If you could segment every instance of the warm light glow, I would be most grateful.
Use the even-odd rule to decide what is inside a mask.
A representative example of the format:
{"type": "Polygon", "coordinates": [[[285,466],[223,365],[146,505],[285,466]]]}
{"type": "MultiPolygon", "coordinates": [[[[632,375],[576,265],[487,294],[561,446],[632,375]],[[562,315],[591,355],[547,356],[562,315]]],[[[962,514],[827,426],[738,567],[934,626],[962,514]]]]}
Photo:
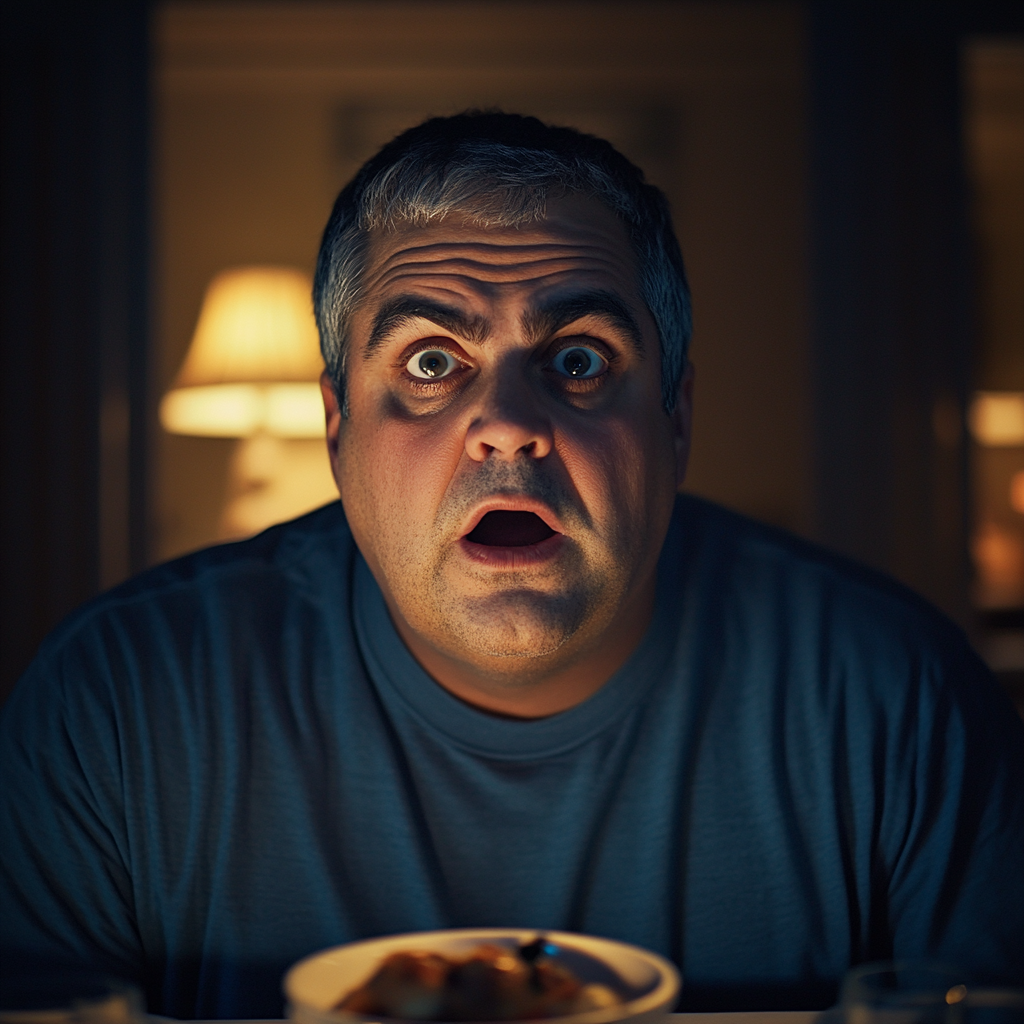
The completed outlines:
{"type": "Polygon", "coordinates": [[[981,523],[972,540],[972,552],[977,573],[975,600],[982,607],[1018,607],[1024,600],[1024,540],[1016,533],[992,521],[981,523]]]}
{"type": "Polygon", "coordinates": [[[1024,470],[1020,470],[1012,476],[1010,484],[1010,504],[1014,511],[1024,515],[1024,470]]]}
{"type": "Polygon", "coordinates": [[[324,414],[317,380],[323,368],[311,302],[311,280],[298,270],[278,267],[251,267],[223,271],[208,286],[193,339],[179,374],[160,406],[161,423],[170,432],[203,436],[247,437],[262,431],[279,437],[308,438],[324,436],[324,414]]]}
{"type": "Polygon", "coordinates": [[[988,446],[1013,446],[1024,445],[1024,392],[977,392],[971,407],[970,420],[972,434],[978,443],[988,446]]]}
{"type": "Polygon", "coordinates": [[[319,383],[275,384],[265,388],[265,411],[264,428],[267,432],[280,437],[325,437],[325,412],[319,383]]]}
{"type": "Polygon", "coordinates": [[[258,384],[238,383],[179,388],[171,391],[165,396],[160,405],[160,420],[164,428],[172,433],[214,437],[246,437],[262,432],[285,438],[323,438],[325,431],[324,408],[318,383],[258,384]]]}
{"type": "Polygon", "coordinates": [[[297,516],[338,498],[338,492],[332,476],[325,446],[322,441],[283,439],[260,433],[239,442],[233,456],[229,476],[227,502],[222,512],[219,533],[220,540],[241,539],[278,522],[297,516]]]}

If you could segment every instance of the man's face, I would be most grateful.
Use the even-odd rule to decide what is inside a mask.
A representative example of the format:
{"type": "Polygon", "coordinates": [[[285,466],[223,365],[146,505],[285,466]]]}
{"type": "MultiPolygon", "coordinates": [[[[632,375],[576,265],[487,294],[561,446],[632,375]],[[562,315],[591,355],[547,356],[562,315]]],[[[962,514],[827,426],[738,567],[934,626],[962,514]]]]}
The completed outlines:
{"type": "Polygon", "coordinates": [[[592,655],[619,619],[650,614],[655,568],[686,458],[689,422],[688,385],[674,416],[662,410],[658,334],[640,296],[631,246],[621,222],[597,201],[573,198],[551,203],[546,220],[516,229],[482,228],[455,216],[423,227],[407,225],[372,238],[361,302],[352,323],[347,371],[349,417],[342,419],[328,393],[328,436],[334,470],[349,524],[403,635],[455,662],[494,678],[538,677],[592,655]]]}

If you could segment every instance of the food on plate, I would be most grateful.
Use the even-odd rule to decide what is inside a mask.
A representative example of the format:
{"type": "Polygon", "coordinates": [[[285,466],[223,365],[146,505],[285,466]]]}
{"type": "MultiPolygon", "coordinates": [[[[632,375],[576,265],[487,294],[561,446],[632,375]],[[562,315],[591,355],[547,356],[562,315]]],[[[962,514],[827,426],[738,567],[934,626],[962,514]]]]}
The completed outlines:
{"type": "Polygon", "coordinates": [[[335,1008],[357,1014],[421,1021],[510,1021],[552,1018],[620,1004],[623,998],[604,984],[584,984],[573,972],[549,958],[554,949],[541,938],[514,950],[495,944],[482,944],[465,957],[456,958],[425,950],[400,951],[389,955],[363,985],[346,995],[335,1008]]]}

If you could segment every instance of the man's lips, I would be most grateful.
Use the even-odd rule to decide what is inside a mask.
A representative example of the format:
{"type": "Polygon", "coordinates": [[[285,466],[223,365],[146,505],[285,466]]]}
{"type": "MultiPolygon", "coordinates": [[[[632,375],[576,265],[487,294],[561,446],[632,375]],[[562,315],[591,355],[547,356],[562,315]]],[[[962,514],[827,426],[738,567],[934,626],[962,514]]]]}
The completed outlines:
{"type": "MultiPolygon", "coordinates": [[[[564,532],[561,522],[552,510],[542,502],[524,497],[501,497],[483,503],[477,507],[469,518],[462,533],[464,539],[476,532],[489,513],[531,513],[540,520],[550,533],[559,534],[564,532]]],[[[505,523],[485,524],[483,529],[492,534],[504,527],[510,529],[520,528],[528,532],[531,530],[527,517],[505,517],[505,523]]],[[[541,527],[537,524],[533,529],[537,530],[541,527]]]]}
{"type": "Polygon", "coordinates": [[[475,563],[501,570],[526,568],[552,559],[562,547],[564,540],[557,517],[543,504],[535,501],[504,499],[487,503],[476,510],[470,520],[471,526],[460,539],[460,547],[475,563]]]}

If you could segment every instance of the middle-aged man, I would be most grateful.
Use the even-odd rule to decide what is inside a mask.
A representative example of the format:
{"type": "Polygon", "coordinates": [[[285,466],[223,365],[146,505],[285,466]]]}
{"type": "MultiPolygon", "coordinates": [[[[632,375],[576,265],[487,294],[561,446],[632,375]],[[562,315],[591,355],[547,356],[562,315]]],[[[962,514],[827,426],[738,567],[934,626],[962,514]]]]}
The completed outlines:
{"type": "Polygon", "coordinates": [[[240,544],[208,550],[148,572],[74,614],[47,642],[6,709],[3,740],[4,936],[8,969],[67,963],[95,966],[144,984],[152,1010],[179,1016],[271,1017],[281,1013],[280,976],[289,963],[316,948],[382,933],[468,924],[560,928],[622,938],[671,955],[684,971],[684,1008],[773,1008],[827,1006],[848,966],[871,958],[936,958],[996,977],[1024,979],[1024,729],[958,631],[901,587],[703,501],[678,495],[690,441],[689,299],[664,197],[606,142],[525,118],[489,112],[430,121],[401,135],[366,165],[338,199],[322,243],[314,296],[324,351],[328,449],[342,501],[240,544]]]}

